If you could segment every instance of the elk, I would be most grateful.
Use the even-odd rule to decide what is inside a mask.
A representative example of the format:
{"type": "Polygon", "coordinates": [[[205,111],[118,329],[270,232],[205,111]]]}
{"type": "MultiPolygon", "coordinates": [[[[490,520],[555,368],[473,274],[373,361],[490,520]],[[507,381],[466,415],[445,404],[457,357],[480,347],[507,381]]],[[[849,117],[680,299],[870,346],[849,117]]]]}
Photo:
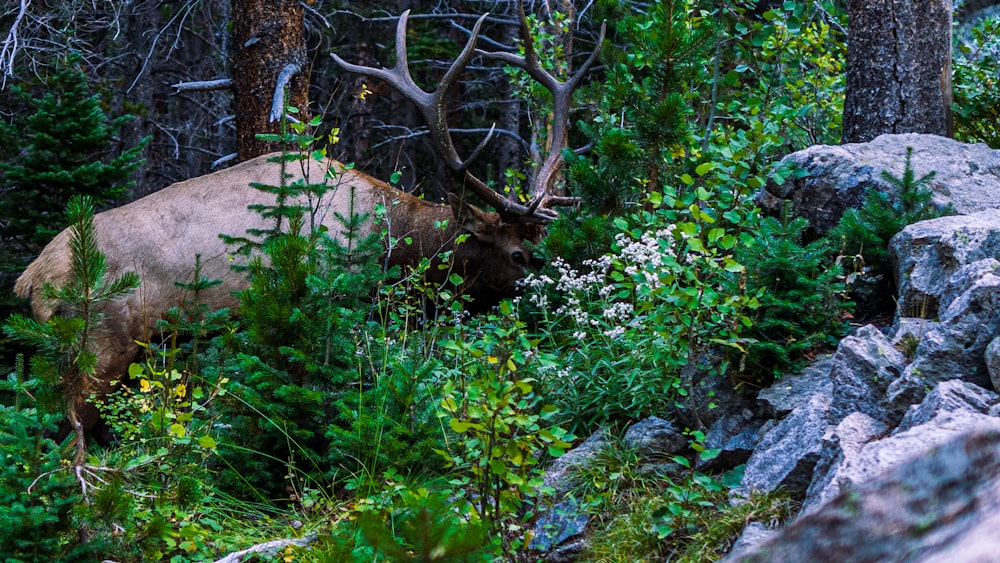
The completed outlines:
{"type": "MultiPolygon", "coordinates": [[[[237,307],[235,293],[248,286],[243,274],[231,268],[233,252],[220,238],[219,233],[240,236],[250,229],[266,229],[274,225],[248,206],[274,203],[273,197],[250,186],[254,183],[274,185],[281,180],[282,168],[273,154],[260,156],[224,170],[177,183],[123,206],[96,214],[93,220],[101,250],[105,253],[110,277],[134,270],[142,280],[139,290],[115,301],[99,304],[104,326],[92,339],[98,354],[97,372],[87,388],[68,398],[68,424],[76,434],[79,453],[86,433],[99,421],[98,412],[87,400],[89,394],[103,395],[112,391],[140,350],[136,342],[149,342],[165,312],[190,298],[177,282],[192,282],[196,255],[201,257],[201,276],[223,282],[199,295],[201,302],[215,308],[237,307]]],[[[560,147],[555,145],[534,180],[533,193],[540,194],[527,206],[503,197],[469,172],[467,164],[487,146],[488,135],[467,160],[459,158],[445,119],[445,95],[476,52],[475,47],[486,14],[477,21],[465,46],[434,92],[426,92],[415,84],[407,67],[405,36],[408,11],[400,17],[396,33],[397,64],[390,70],[352,65],[333,55],[343,68],[387,81],[418,107],[429,124],[430,138],[451,169],[460,175],[468,189],[497,210],[488,213],[464,202],[461,196],[449,193],[447,205],[430,203],[341,164],[309,161],[285,164],[295,179],[321,177],[330,167],[336,174],[337,189],[317,207],[319,219],[335,234],[342,228],[334,215],[369,214],[378,206],[385,206],[385,240],[386,264],[408,270],[427,258],[433,259],[450,250],[451,268],[466,280],[457,290],[473,299],[474,308],[483,309],[514,293],[516,284],[536,262],[525,242],[539,243],[546,225],[555,215],[553,209],[569,200],[550,193],[553,179],[561,165],[560,147]],[[454,243],[459,234],[469,234],[461,244],[454,243]],[[390,246],[389,240],[413,242],[390,246]]],[[[47,302],[39,294],[44,284],[63,285],[70,275],[69,229],[54,238],[16,281],[15,293],[30,300],[35,317],[43,322],[60,312],[60,304],[47,302]]],[[[477,53],[521,67],[551,90],[554,101],[554,138],[565,143],[572,92],[597,57],[604,34],[586,63],[565,83],[543,70],[533,49],[522,6],[520,10],[522,39],[527,49],[524,57],[503,53],[477,53]]],[[[426,275],[429,282],[444,283],[446,272],[432,266],[426,275]]]]}

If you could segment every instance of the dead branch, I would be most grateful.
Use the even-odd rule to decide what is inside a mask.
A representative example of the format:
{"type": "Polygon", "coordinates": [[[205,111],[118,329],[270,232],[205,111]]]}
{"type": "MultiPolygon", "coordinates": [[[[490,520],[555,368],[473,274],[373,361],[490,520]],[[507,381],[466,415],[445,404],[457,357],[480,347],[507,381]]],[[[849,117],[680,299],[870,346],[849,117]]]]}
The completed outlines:
{"type": "Polygon", "coordinates": [[[286,87],[293,77],[301,71],[300,65],[293,63],[288,63],[280,72],[276,82],[269,119],[272,123],[280,120],[285,113],[285,95],[286,87]]]}
{"type": "Polygon", "coordinates": [[[202,91],[213,91],[229,89],[232,85],[232,79],[227,78],[213,80],[203,81],[181,82],[171,85],[174,94],[178,94],[183,92],[202,91]]]}
{"type": "Polygon", "coordinates": [[[231,553],[215,562],[216,563],[240,563],[244,556],[268,552],[272,554],[285,547],[291,545],[300,547],[304,547],[314,542],[318,537],[317,533],[313,532],[306,536],[301,538],[289,538],[273,540],[255,545],[243,550],[231,553]]]}
{"type": "Polygon", "coordinates": [[[13,77],[14,65],[14,60],[19,47],[18,29],[26,14],[30,0],[21,0],[17,14],[0,49],[0,69],[2,69],[2,81],[0,81],[0,89],[5,88],[7,77],[13,77]]]}

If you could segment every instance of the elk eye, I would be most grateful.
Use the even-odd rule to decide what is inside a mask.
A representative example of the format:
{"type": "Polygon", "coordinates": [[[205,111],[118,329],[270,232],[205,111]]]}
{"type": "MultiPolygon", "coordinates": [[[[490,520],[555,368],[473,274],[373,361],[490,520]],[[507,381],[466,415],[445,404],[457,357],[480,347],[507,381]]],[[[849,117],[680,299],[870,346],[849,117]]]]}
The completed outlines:
{"type": "Polygon", "coordinates": [[[511,258],[514,263],[523,266],[527,265],[526,259],[521,251],[515,251],[511,254],[511,258]]]}

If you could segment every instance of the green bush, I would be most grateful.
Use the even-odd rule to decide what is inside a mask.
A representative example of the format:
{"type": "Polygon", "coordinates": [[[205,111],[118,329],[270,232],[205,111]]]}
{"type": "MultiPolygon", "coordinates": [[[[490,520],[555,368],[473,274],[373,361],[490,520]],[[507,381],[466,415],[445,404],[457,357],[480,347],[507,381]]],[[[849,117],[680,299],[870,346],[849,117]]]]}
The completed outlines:
{"type": "Polygon", "coordinates": [[[550,456],[557,457],[567,450],[573,437],[557,424],[560,413],[556,407],[548,403],[536,373],[541,367],[552,367],[552,359],[537,352],[537,343],[524,332],[525,324],[516,319],[511,302],[503,301],[497,315],[489,316],[473,328],[455,331],[454,338],[442,342],[443,356],[450,367],[442,389],[441,414],[455,438],[439,451],[466,492],[470,504],[491,533],[502,538],[505,554],[525,548],[514,534],[530,519],[541,491],[543,473],[538,466],[550,456]]]}
{"type": "MultiPolygon", "coordinates": [[[[277,474],[309,483],[329,480],[337,466],[328,464],[326,431],[335,421],[336,405],[365,380],[356,358],[358,334],[368,324],[367,313],[375,286],[381,279],[379,234],[364,236],[362,226],[369,217],[355,214],[339,218],[342,232],[333,234],[307,223],[310,212],[290,203],[308,193],[314,202],[337,187],[336,176],[327,175],[314,183],[298,182],[256,188],[278,195],[277,205],[260,210],[275,221],[275,228],[247,246],[254,251],[246,270],[251,287],[241,292],[241,331],[230,340],[236,347],[236,360],[227,374],[236,384],[227,402],[233,447],[225,445],[225,457],[239,469],[229,478],[269,497],[287,496],[286,487],[298,487],[273,478],[277,474]]],[[[289,167],[312,155],[287,154],[280,157],[289,167]]]]}
{"type": "MultiPolygon", "coordinates": [[[[26,313],[27,309],[12,293],[15,278],[48,241],[67,225],[66,207],[73,195],[89,196],[94,206],[99,208],[122,196],[126,188],[131,185],[130,176],[142,162],[140,157],[148,138],[133,147],[121,151],[115,137],[131,115],[113,119],[105,114],[101,97],[90,89],[78,54],[71,53],[60,58],[51,75],[44,76],[37,88],[43,93],[36,95],[31,85],[10,85],[10,92],[24,106],[14,111],[11,121],[0,120],[0,237],[0,320],[15,312],[26,313]]],[[[10,366],[16,351],[26,352],[0,337],[0,371],[10,366]]]]}
{"type": "Polygon", "coordinates": [[[94,559],[94,549],[100,549],[101,541],[88,546],[79,543],[77,535],[79,522],[75,517],[74,509],[82,500],[81,490],[72,473],[65,470],[61,447],[44,436],[54,431],[64,415],[61,408],[53,408],[53,396],[59,391],[39,378],[26,375],[23,363],[0,384],[0,388],[15,395],[16,403],[0,407],[0,500],[4,509],[0,511],[0,559],[13,562],[74,561],[89,561],[94,559]]]}
{"type": "Polygon", "coordinates": [[[971,43],[955,38],[956,52],[954,59],[952,87],[954,101],[951,107],[955,121],[955,139],[965,142],[982,142],[995,149],[1000,148],[1000,18],[985,18],[970,29],[971,43]]]}

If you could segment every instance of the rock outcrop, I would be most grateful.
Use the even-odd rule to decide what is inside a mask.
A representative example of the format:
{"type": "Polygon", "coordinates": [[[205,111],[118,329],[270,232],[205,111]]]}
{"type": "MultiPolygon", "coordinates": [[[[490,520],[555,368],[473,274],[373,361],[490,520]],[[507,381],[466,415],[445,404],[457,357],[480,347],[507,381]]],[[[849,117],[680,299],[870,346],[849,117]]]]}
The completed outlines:
{"type": "MultiPolygon", "coordinates": [[[[901,175],[907,146],[913,148],[912,164],[918,177],[935,170],[935,203],[954,206],[959,215],[924,221],[907,227],[889,244],[898,291],[898,308],[891,326],[862,325],[842,340],[833,354],[818,360],[803,373],[783,377],[757,395],[756,403],[719,404],[722,414],[709,421],[704,446],[722,451],[713,461],[696,463],[701,471],[723,471],[745,462],[742,481],[731,493],[731,501],[738,504],[755,493],[783,489],[803,500],[800,513],[782,527],[771,529],[767,523],[753,523],[736,543],[727,561],[1000,561],[1000,396],[995,391],[1000,387],[1000,208],[1000,161],[1000,151],[927,135],[885,135],[866,144],[811,148],[785,158],[809,170],[811,176],[769,186],[760,199],[780,208],[779,198],[792,201],[793,211],[810,219],[818,233],[832,227],[846,208],[860,205],[866,188],[891,189],[878,177],[883,169],[901,175]]],[[[632,445],[657,458],[683,451],[683,438],[669,422],[654,418],[637,424],[630,432],[632,445]]]]}
{"type": "Polygon", "coordinates": [[[1000,151],[981,144],[971,145],[935,135],[901,134],[880,136],[867,143],[857,143],[835,146],[817,145],[786,156],[779,165],[796,168],[799,172],[780,184],[769,182],[757,199],[766,212],[778,216],[789,202],[791,214],[809,219],[812,233],[822,235],[835,226],[846,209],[860,207],[869,188],[894,194],[896,188],[880,176],[884,170],[899,178],[903,174],[907,147],[913,148],[911,163],[917,179],[933,171],[935,175],[930,187],[935,193],[934,204],[943,207],[950,203],[958,214],[966,215],[994,208],[1000,200],[1000,151]]]}

